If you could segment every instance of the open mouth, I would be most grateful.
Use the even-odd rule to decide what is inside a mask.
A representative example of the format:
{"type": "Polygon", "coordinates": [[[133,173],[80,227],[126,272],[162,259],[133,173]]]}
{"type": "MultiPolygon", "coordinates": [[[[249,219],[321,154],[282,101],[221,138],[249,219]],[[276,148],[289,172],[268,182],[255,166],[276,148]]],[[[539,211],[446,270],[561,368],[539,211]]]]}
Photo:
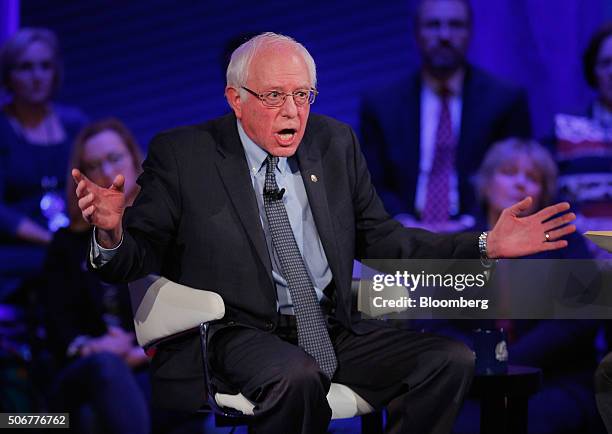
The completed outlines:
{"type": "Polygon", "coordinates": [[[276,133],[275,134],[279,140],[282,144],[291,144],[296,134],[297,130],[292,128],[287,128],[281,130],[276,133]]]}

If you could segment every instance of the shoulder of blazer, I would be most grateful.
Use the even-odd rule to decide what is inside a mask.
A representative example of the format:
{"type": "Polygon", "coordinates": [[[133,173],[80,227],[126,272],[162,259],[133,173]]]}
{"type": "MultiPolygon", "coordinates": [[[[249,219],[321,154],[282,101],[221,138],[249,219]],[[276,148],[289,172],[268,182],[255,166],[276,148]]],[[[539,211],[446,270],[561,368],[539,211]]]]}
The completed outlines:
{"type": "Polygon", "coordinates": [[[396,109],[398,105],[402,105],[415,99],[415,95],[420,95],[422,84],[421,76],[419,70],[413,70],[410,74],[383,86],[377,87],[364,93],[362,103],[366,105],[370,105],[374,108],[379,110],[386,111],[392,109],[396,109]]]}
{"type": "Polygon", "coordinates": [[[240,142],[237,130],[236,119],[232,112],[228,114],[199,124],[178,127],[166,130],[159,133],[152,139],[150,149],[159,146],[170,146],[174,148],[175,152],[180,153],[196,148],[198,152],[214,152],[219,149],[222,153],[231,152],[235,152],[241,150],[240,142]]]}
{"type": "Polygon", "coordinates": [[[311,113],[307,123],[305,135],[309,134],[330,135],[338,133],[348,133],[352,130],[350,125],[341,121],[335,119],[329,116],[319,114],[315,113],[311,113]]]}
{"type": "Polygon", "coordinates": [[[351,126],[345,123],[328,116],[314,113],[310,113],[304,136],[298,150],[298,154],[303,156],[305,155],[311,158],[316,158],[325,154],[330,147],[344,147],[353,143],[355,135],[351,126]]]}
{"type": "Polygon", "coordinates": [[[501,96],[511,96],[515,97],[523,92],[522,88],[515,84],[505,81],[478,67],[473,65],[468,65],[466,69],[466,73],[464,81],[464,92],[477,92],[479,98],[482,96],[489,96],[494,98],[498,98],[501,96]]]}

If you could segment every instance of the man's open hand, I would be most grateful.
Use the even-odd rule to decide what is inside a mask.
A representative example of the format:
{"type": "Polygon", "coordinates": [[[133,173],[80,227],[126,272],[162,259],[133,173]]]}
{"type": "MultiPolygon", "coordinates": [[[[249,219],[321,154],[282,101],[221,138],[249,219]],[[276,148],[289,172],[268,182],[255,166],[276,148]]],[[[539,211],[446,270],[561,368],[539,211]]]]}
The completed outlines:
{"type": "Polygon", "coordinates": [[[575,213],[566,213],[553,219],[551,217],[569,210],[570,206],[567,202],[559,203],[545,208],[531,215],[519,217],[532,206],[532,197],[526,198],[503,211],[494,227],[489,233],[487,241],[487,253],[490,258],[508,258],[526,256],[545,251],[555,250],[566,247],[568,243],[561,238],[574,232],[577,228],[573,224],[567,225],[576,219],[575,213]]]}

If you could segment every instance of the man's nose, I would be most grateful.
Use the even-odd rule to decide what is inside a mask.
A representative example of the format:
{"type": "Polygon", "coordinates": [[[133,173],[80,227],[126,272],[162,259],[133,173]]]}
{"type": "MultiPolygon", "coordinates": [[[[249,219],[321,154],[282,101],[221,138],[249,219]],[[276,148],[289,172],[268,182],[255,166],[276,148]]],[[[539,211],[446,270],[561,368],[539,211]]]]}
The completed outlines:
{"type": "Polygon", "coordinates": [[[447,23],[441,23],[438,34],[440,39],[445,40],[449,40],[451,36],[452,31],[449,24],[447,23]]]}
{"type": "Polygon", "coordinates": [[[289,95],[288,94],[281,108],[281,114],[284,116],[289,117],[293,117],[297,116],[298,109],[296,104],[295,103],[293,95],[289,95]]]}

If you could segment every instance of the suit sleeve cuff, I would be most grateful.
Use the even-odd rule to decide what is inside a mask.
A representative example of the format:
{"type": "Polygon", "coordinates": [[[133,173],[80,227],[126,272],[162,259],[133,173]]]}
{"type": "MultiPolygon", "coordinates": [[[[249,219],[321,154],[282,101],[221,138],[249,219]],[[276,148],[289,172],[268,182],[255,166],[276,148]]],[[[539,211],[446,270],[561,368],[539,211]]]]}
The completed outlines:
{"type": "Polygon", "coordinates": [[[94,269],[100,268],[110,261],[116,255],[117,251],[121,246],[123,241],[123,234],[119,243],[116,247],[108,249],[101,246],[97,243],[96,236],[96,228],[94,227],[91,244],[89,258],[90,262],[94,269]]]}

